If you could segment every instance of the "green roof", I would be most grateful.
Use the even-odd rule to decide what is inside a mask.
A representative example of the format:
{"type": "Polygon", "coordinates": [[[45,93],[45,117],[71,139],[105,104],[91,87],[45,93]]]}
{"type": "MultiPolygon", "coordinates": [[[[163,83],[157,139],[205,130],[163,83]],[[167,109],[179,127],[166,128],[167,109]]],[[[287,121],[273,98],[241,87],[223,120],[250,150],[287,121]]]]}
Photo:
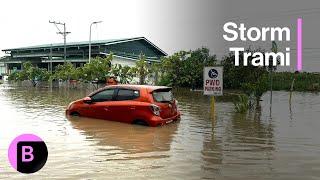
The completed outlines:
{"type": "MultiPolygon", "coordinates": [[[[120,43],[138,40],[144,40],[146,41],[155,48],[165,55],[167,55],[165,52],[156,46],[144,37],[136,37],[132,38],[128,38],[116,39],[100,40],[97,40],[91,41],[91,45],[107,45],[120,43]]],[[[64,43],[55,43],[51,44],[47,44],[31,46],[17,48],[5,49],[1,51],[14,51],[25,50],[44,49],[53,47],[55,48],[60,47],[64,47],[64,43]]],[[[89,41],[82,41],[78,42],[67,42],[66,45],[67,47],[80,46],[87,46],[89,43],[89,41]]]]}
{"type": "MultiPolygon", "coordinates": [[[[64,43],[54,43],[50,44],[46,44],[30,46],[16,48],[6,49],[2,51],[22,50],[27,49],[32,49],[46,48],[57,47],[63,47],[64,45],[64,43]]],[[[68,42],[67,41],[66,46],[71,46],[88,45],[89,43],[89,41],[82,41],[78,42],[68,42]]],[[[120,41],[117,39],[111,39],[107,40],[103,40],[91,41],[91,44],[104,44],[106,43],[120,41]]],[[[123,39],[121,40],[125,40],[127,39],[123,39]]]]}

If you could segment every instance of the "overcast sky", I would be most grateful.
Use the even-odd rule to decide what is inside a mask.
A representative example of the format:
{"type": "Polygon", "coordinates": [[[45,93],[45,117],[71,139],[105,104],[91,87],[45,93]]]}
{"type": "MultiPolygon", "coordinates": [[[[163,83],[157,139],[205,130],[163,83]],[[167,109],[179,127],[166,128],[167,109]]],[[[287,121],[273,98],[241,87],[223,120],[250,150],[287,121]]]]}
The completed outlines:
{"type": "MultiPolygon", "coordinates": [[[[110,39],[143,36],[147,38],[169,54],[182,50],[195,49],[202,46],[210,48],[211,52],[220,55],[225,54],[230,46],[239,45],[235,42],[227,44],[222,38],[222,28],[224,23],[231,20],[237,23],[245,23],[249,26],[289,26],[292,31],[292,41],[286,44],[280,44],[280,49],[287,47],[295,48],[295,22],[297,17],[303,17],[304,22],[303,26],[304,60],[304,69],[310,71],[319,71],[320,63],[319,57],[320,53],[320,0],[314,0],[91,0],[87,1],[79,0],[57,0],[53,1],[41,0],[1,0],[0,21],[1,25],[0,34],[0,49],[12,48],[25,46],[63,42],[62,36],[57,34],[57,30],[53,24],[49,24],[49,19],[67,23],[67,31],[71,32],[67,38],[68,42],[89,40],[89,26],[91,22],[100,20],[104,22],[92,27],[92,40],[110,39]]],[[[257,44],[264,48],[269,48],[269,44],[257,44]]],[[[295,59],[295,52],[292,52],[292,59],[295,59]]],[[[248,42],[246,46],[255,45],[248,42]]],[[[1,51],[0,56],[4,55],[1,51]]]]}
{"type": "Polygon", "coordinates": [[[104,22],[92,27],[92,39],[108,39],[144,36],[153,42],[162,49],[170,54],[176,51],[184,49],[192,49],[203,46],[209,46],[211,41],[203,35],[197,37],[197,34],[211,32],[212,30],[208,28],[207,24],[214,24],[214,13],[219,14],[213,9],[217,8],[218,3],[214,3],[210,0],[194,1],[174,0],[176,1],[166,0],[91,0],[87,1],[77,0],[57,0],[53,1],[39,0],[2,0],[0,14],[1,27],[0,32],[0,49],[19,47],[41,44],[48,44],[58,42],[63,42],[62,36],[57,34],[56,26],[47,22],[50,20],[65,22],[67,26],[67,31],[72,32],[67,38],[67,42],[76,41],[87,41],[89,38],[89,26],[92,21],[102,21],[104,22]],[[203,8],[206,11],[198,11],[203,8]]]}

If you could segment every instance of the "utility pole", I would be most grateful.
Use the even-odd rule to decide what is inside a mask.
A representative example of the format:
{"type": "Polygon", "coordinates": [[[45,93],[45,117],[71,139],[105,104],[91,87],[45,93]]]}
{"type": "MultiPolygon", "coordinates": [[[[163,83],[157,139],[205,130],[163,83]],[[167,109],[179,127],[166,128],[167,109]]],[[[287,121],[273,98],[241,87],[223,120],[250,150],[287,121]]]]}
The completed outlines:
{"type": "Polygon", "coordinates": [[[52,75],[53,64],[52,61],[52,45],[51,43],[50,50],[50,71],[52,75]]]}
{"type": "MultiPolygon", "coordinates": [[[[272,77],[273,73],[272,75],[273,71],[273,66],[269,66],[269,72],[270,88],[270,118],[272,114],[272,101],[273,85],[273,75],[272,77]]],[[[276,42],[274,41],[272,41],[272,46],[271,51],[275,53],[279,52],[278,51],[278,47],[276,42]]],[[[278,60],[277,58],[277,62],[278,64],[278,60]]]]}
{"type": "Polygon", "coordinates": [[[88,58],[90,64],[91,59],[91,33],[92,25],[95,24],[101,23],[103,21],[94,21],[96,22],[92,22],[90,25],[89,38],[89,55],[88,53],[89,59],[88,58]]]}
{"type": "Polygon", "coordinates": [[[54,24],[58,30],[60,32],[57,32],[57,34],[61,34],[63,36],[64,42],[64,63],[66,63],[66,35],[72,32],[66,32],[66,23],[57,22],[55,21],[50,21],[49,19],[49,23],[54,24]],[[59,27],[58,26],[58,25],[62,25],[63,27],[63,31],[61,31],[59,27]]]}

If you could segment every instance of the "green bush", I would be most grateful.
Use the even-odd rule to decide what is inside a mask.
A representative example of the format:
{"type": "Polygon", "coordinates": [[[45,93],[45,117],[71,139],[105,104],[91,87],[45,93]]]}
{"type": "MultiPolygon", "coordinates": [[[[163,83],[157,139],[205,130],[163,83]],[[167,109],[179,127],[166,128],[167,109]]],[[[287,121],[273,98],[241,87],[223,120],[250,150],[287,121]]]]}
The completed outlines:
{"type": "Polygon", "coordinates": [[[203,86],[203,68],[206,66],[211,66],[215,65],[217,60],[215,55],[210,55],[209,49],[205,48],[200,48],[193,51],[181,51],[174,54],[171,56],[161,58],[160,69],[160,73],[161,75],[159,84],[164,85],[168,85],[176,87],[182,87],[199,88],[203,86]]]}
{"type": "Polygon", "coordinates": [[[12,73],[9,77],[9,80],[20,81],[28,80],[32,82],[33,86],[35,86],[41,81],[48,81],[51,75],[52,74],[48,72],[47,69],[36,67],[35,67],[30,63],[32,62],[26,62],[22,64],[22,69],[23,70],[12,73]]]}
{"type": "Polygon", "coordinates": [[[60,79],[65,81],[66,80],[74,80],[79,78],[79,73],[76,71],[79,71],[79,69],[76,69],[73,65],[72,63],[68,62],[61,65],[58,65],[55,69],[55,71],[52,78],[55,79],[60,79]]]}
{"type": "Polygon", "coordinates": [[[298,91],[318,91],[320,90],[319,86],[320,82],[320,74],[303,72],[303,73],[282,72],[281,72],[277,72],[273,74],[273,89],[276,90],[284,90],[289,91],[291,87],[291,84],[294,78],[295,78],[294,86],[293,90],[298,91]]]}
{"type": "Polygon", "coordinates": [[[120,83],[122,84],[126,84],[131,82],[133,78],[134,74],[132,70],[133,69],[128,66],[123,66],[120,64],[114,64],[116,65],[112,65],[111,72],[112,76],[117,77],[120,79],[120,83]]]}
{"type": "Polygon", "coordinates": [[[236,112],[240,113],[244,113],[248,111],[249,107],[249,99],[247,95],[239,95],[236,97],[238,98],[233,101],[235,108],[236,112]]]}
{"type": "Polygon", "coordinates": [[[80,76],[80,78],[87,81],[91,81],[95,80],[104,81],[106,80],[106,77],[110,76],[111,64],[112,58],[113,60],[112,54],[105,58],[97,57],[93,59],[92,59],[90,63],[86,63],[79,71],[81,71],[80,76]]]}

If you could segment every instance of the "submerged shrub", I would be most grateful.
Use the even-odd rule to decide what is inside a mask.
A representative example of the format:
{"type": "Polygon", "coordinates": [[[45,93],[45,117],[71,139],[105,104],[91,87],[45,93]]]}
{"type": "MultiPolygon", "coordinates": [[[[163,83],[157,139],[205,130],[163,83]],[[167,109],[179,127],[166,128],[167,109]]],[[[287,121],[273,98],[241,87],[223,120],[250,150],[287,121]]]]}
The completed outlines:
{"type": "Polygon", "coordinates": [[[247,95],[238,95],[236,99],[235,99],[233,103],[234,103],[236,112],[241,113],[243,113],[247,112],[248,108],[249,110],[249,99],[247,95]]]}

